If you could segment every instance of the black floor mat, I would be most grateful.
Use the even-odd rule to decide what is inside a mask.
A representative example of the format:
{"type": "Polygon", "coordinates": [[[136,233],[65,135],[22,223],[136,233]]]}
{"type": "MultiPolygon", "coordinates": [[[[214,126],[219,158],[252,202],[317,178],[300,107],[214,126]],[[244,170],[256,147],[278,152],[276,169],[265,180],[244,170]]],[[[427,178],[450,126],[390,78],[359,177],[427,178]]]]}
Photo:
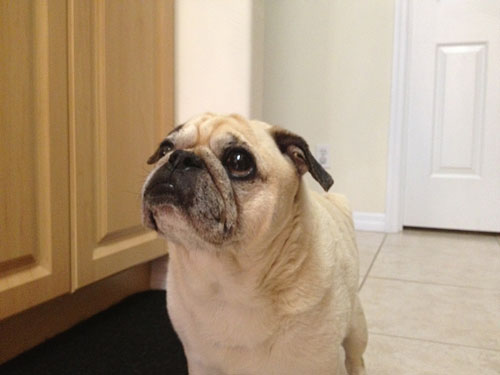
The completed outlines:
{"type": "Polygon", "coordinates": [[[25,353],[0,366],[0,375],[50,375],[112,374],[183,375],[188,374],[182,346],[171,325],[166,312],[164,291],[148,291],[131,296],[105,311],[100,313],[25,353]]]}

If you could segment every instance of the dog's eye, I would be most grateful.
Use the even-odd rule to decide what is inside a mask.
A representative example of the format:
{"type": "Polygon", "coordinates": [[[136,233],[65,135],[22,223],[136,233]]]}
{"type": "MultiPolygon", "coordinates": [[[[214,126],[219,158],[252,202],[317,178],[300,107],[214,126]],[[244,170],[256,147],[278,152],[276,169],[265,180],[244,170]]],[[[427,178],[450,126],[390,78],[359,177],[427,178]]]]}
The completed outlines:
{"type": "Polygon", "coordinates": [[[229,173],[230,177],[238,179],[244,179],[251,178],[255,173],[255,162],[253,156],[247,151],[238,147],[237,149],[232,149],[227,151],[225,156],[223,160],[223,163],[229,173]]]}

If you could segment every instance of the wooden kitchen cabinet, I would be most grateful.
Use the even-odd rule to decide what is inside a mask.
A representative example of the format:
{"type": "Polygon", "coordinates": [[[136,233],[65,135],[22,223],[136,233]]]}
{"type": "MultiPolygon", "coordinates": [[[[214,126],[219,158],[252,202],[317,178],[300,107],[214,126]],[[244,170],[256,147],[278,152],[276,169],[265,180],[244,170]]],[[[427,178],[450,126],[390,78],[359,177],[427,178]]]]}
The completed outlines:
{"type": "Polygon", "coordinates": [[[154,233],[142,229],[140,210],[140,188],[148,172],[145,161],[158,142],[173,127],[173,0],[100,0],[88,1],[66,0],[0,0],[0,306],[0,320],[11,315],[166,253],[166,246],[154,233]]]}
{"type": "Polygon", "coordinates": [[[172,1],[108,0],[104,1],[72,1],[69,11],[70,71],[70,80],[71,178],[72,250],[72,290],[86,285],[135,264],[155,258],[165,253],[165,242],[156,238],[156,234],[143,228],[140,213],[140,196],[141,186],[147,174],[145,157],[152,153],[160,139],[173,124],[173,72],[172,68],[173,28],[172,1]]]}
{"type": "Polygon", "coordinates": [[[0,5],[0,225],[0,319],[70,291],[70,259],[69,170],[67,78],[66,22],[64,16],[67,7],[64,1],[37,2],[28,0],[10,1],[1,0],[0,5]]]}

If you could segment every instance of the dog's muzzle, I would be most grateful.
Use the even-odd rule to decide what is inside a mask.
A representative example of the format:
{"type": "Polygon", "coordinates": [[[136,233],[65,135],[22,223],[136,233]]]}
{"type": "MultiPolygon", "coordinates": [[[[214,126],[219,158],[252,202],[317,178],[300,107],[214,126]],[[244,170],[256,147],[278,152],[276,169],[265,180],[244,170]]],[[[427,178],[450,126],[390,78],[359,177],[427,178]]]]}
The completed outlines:
{"type": "Polygon", "coordinates": [[[176,150],[170,156],[168,162],[161,166],[154,174],[145,188],[143,198],[144,224],[154,230],[158,230],[154,216],[157,211],[163,207],[169,205],[175,206],[182,209],[188,207],[193,203],[195,192],[196,180],[200,172],[206,169],[205,164],[202,159],[192,152],[181,150],[176,150]]]}

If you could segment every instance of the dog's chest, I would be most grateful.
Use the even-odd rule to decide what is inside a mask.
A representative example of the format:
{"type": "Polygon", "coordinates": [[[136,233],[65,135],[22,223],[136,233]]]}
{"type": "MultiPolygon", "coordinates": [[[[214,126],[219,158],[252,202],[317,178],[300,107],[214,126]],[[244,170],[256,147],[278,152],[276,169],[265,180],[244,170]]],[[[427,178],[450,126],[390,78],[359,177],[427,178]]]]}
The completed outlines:
{"type": "MultiPolygon", "coordinates": [[[[307,373],[322,374],[329,374],[330,370],[324,373],[323,368],[332,369],[336,364],[336,349],[338,345],[331,333],[323,330],[306,321],[299,325],[301,329],[292,328],[282,332],[281,322],[271,308],[264,304],[244,287],[230,284],[199,283],[195,292],[182,283],[178,286],[172,277],[167,291],[169,314],[191,364],[199,365],[203,373],[213,373],[229,375],[236,374],[279,374],[302,375],[307,373]],[[310,336],[310,340],[304,339],[306,331],[310,336]],[[310,341],[306,346],[303,341],[310,341]]],[[[174,274],[169,272],[169,278],[174,274]]]]}
{"type": "Polygon", "coordinates": [[[234,276],[221,269],[217,265],[207,264],[195,264],[201,268],[194,267],[197,271],[193,272],[193,265],[190,263],[192,275],[180,274],[184,271],[182,267],[169,266],[169,275],[167,284],[168,306],[170,316],[183,341],[199,343],[214,347],[241,348],[250,347],[260,344],[266,340],[272,332],[274,324],[270,307],[256,296],[251,283],[241,275],[234,276]]]}

